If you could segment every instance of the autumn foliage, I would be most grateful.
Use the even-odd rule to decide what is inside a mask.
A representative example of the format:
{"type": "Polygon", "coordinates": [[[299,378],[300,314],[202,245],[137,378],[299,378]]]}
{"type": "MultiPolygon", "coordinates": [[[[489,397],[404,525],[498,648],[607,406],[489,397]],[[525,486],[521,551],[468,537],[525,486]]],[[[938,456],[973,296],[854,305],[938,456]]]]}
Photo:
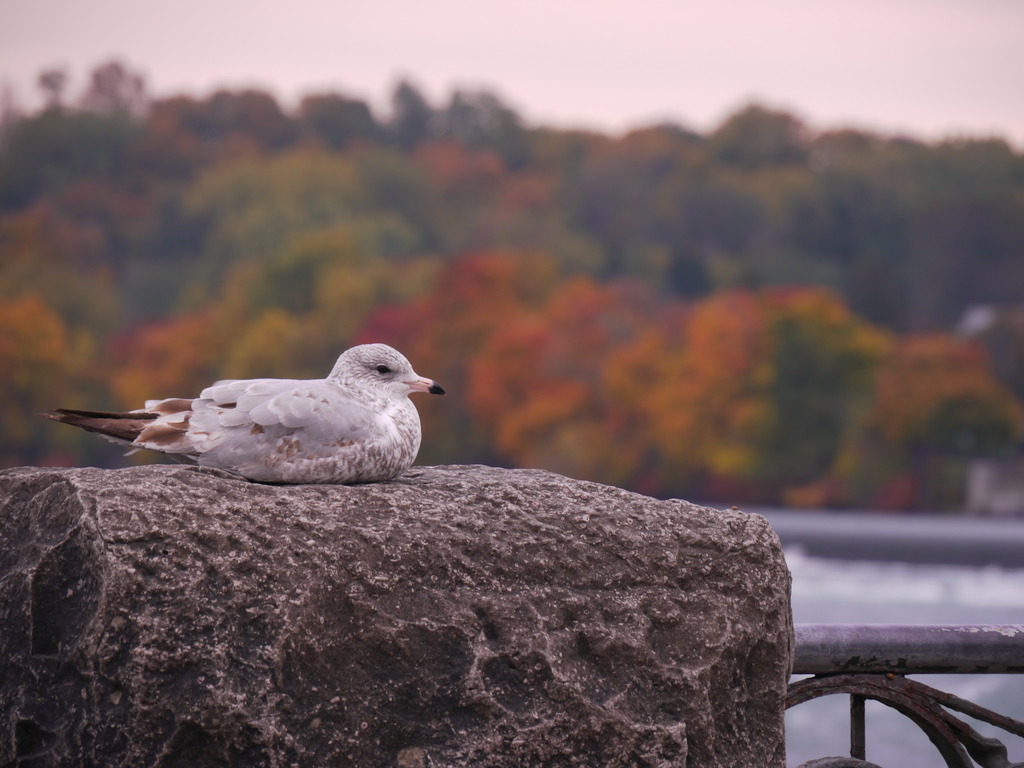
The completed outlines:
{"type": "Polygon", "coordinates": [[[951,482],[973,457],[1010,455],[1021,438],[1024,335],[1011,307],[1024,293],[1024,158],[1001,141],[932,144],[848,131],[815,134],[790,115],[750,106],[705,136],[674,126],[654,126],[618,137],[526,126],[491,94],[456,92],[447,106],[433,107],[410,83],[399,84],[389,120],[379,120],[364,102],[336,94],[309,95],[291,115],[266,93],[245,91],[149,100],[130,71],[108,67],[76,107],[57,97],[41,113],[7,119],[0,141],[0,463],[121,462],[93,441],[30,415],[57,406],[137,408],[149,397],[188,396],[219,377],[322,377],[345,346],[366,341],[391,342],[451,392],[445,400],[422,401],[425,462],[481,462],[544,468],[653,493],[721,501],[817,506],[937,507],[958,505],[960,487],[951,482]],[[1001,309],[1003,320],[969,340],[952,332],[964,309],[981,301],[1001,309]]]}

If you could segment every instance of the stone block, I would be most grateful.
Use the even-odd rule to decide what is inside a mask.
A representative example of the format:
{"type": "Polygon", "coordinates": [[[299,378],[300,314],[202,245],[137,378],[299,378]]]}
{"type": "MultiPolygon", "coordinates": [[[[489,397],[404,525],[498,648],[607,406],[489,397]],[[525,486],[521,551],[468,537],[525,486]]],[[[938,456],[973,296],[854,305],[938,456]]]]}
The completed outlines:
{"type": "Polygon", "coordinates": [[[783,705],[792,652],[789,576],[777,538],[761,516],[655,499],[542,471],[460,466],[414,468],[394,482],[356,486],[276,486],[251,483],[218,471],[154,465],[123,470],[22,468],[0,473],[0,766],[334,766],[419,768],[429,766],[678,766],[763,768],[784,765],[783,705]]]}

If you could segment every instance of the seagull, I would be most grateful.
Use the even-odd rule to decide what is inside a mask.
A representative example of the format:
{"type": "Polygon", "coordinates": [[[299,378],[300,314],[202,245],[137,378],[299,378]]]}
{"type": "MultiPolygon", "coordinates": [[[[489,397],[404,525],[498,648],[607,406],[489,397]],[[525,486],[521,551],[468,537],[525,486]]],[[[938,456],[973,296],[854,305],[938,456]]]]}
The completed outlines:
{"type": "Polygon", "coordinates": [[[445,390],[435,381],[419,376],[405,357],[394,348],[380,343],[356,346],[344,351],[326,379],[305,380],[277,379],[221,380],[204,389],[197,398],[171,398],[146,401],[145,408],[127,412],[111,412],[65,409],[39,415],[97,433],[114,442],[155,451],[202,466],[227,470],[254,481],[277,483],[331,483],[348,484],[390,481],[412,466],[422,441],[419,414],[408,396],[415,392],[445,395],[445,390]]]}

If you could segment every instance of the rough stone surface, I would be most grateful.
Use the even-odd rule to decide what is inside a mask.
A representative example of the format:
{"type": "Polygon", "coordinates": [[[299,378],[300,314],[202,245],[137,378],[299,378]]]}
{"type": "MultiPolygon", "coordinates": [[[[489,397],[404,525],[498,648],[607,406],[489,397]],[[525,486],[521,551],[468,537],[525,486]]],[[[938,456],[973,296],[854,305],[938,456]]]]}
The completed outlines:
{"type": "Polygon", "coordinates": [[[391,483],[357,486],[273,486],[253,484],[214,470],[161,466],[121,470],[25,468],[0,472],[0,766],[402,766],[686,766],[704,768],[784,766],[783,705],[792,647],[788,573],[775,534],[760,516],[658,500],[545,472],[468,466],[417,468],[391,483]]]}

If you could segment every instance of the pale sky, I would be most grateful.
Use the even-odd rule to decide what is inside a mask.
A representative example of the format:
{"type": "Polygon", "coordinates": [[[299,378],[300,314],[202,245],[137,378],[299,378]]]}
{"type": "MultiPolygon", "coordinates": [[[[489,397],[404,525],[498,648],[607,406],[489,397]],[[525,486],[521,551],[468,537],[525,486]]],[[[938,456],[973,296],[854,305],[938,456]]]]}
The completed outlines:
{"type": "Polygon", "coordinates": [[[1024,147],[1024,0],[555,0],[363,0],[293,0],[268,4],[257,0],[176,0],[166,3],[119,0],[0,0],[0,85],[6,82],[23,106],[37,105],[36,77],[42,68],[64,66],[71,72],[70,95],[79,94],[93,66],[116,57],[145,76],[153,95],[187,92],[200,97],[217,87],[263,86],[289,104],[305,92],[334,90],[368,99],[383,117],[395,80],[407,75],[439,106],[455,86],[493,89],[532,124],[589,127],[612,132],[667,119],[704,131],[750,101],[789,110],[818,130],[847,125],[932,138],[965,135],[1000,135],[1024,147]]]}

